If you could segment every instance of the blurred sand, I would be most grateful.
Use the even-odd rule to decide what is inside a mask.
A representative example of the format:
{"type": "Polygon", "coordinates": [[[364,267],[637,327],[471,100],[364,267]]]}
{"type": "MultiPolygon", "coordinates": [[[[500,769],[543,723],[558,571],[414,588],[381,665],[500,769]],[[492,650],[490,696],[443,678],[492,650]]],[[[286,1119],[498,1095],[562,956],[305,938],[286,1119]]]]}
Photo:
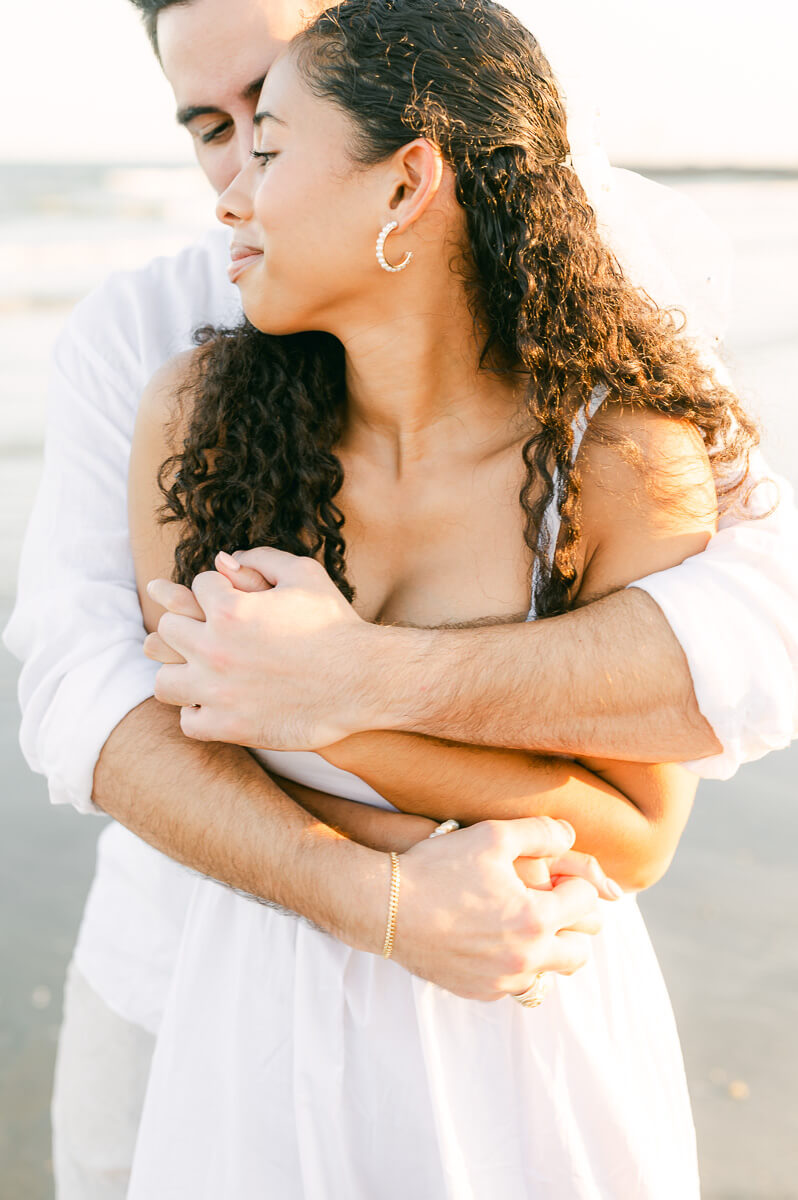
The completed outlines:
{"type": "MultiPolygon", "coordinates": [[[[798,746],[744,769],[728,785],[703,784],[690,824],[668,877],[641,901],[668,982],[680,1028],[697,1124],[705,1200],[787,1200],[798,1197],[798,825],[798,752],[798,746]]],[[[23,206],[0,203],[0,608],[3,624],[9,611],[21,535],[40,469],[47,352],[70,304],[110,268],[141,263],[154,253],[178,248],[192,228],[199,231],[205,198],[191,173],[135,172],[105,180],[101,212],[112,217],[99,222],[96,169],[72,186],[72,199],[29,178],[23,206]],[[26,282],[21,293],[11,271],[26,282]]],[[[48,806],[44,781],[28,772],[17,747],[16,664],[0,649],[0,760],[3,776],[0,881],[2,973],[0,980],[0,1195],[6,1200],[47,1200],[50,1196],[48,1104],[63,977],[93,867],[94,844],[103,821],[48,806]]],[[[735,307],[727,346],[736,378],[767,424],[766,445],[771,463],[798,484],[798,418],[792,401],[798,369],[798,226],[798,179],[686,177],[670,181],[694,196],[732,236],[737,253],[735,307]]]]}

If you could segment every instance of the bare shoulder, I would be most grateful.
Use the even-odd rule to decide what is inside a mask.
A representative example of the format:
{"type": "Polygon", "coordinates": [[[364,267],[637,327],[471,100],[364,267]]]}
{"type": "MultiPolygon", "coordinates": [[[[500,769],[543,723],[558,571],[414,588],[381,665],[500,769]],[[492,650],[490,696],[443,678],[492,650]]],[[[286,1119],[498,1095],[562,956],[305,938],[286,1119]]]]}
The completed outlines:
{"type": "Polygon", "coordinates": [[[182,448],[191,411],[197,351],[188,351],[169,361],[155,373],[142,394],[131,449],[128,485],[128,511],[130,539],[139,597],[146,629],[151,632],[156,628],[161,611],[146,593],[146,583],[155,577],[173,578],[176,547],[182,534],[180,522],[163,520],[164,493],[161,484],[168,487],[173,478],[175,456],[182,448]]]}
{"type": "Polygon", "coordinates": [[[151,378],[142,393],[137,420],[137,436],[157,437],[160,430],[164,445],[168,448],[177,442],[178,435],[184,431],[190,417],[192,390],[196,378],[200,350],[196,348],[180,353],[160,367],[151,378]]]}
{"type": "Polygon", "coordinates": [[[710,515],[714,520],[716,499],[711,467],[701,433],[691,422],[671,417],[648,408],[605,401],[588,426],[578,459],[585,494],[593,491],[621,495],[626,503],[638,500],[643,507],[658,505],[675,516],[680,508],[706,511],[709,501],[710,515]]]}
{"type": "Polygon", "coordinates": [[[583,603],[624,586],[645,575],[674,566],[704,549],[717,527],[717,499],[711,466],[700,431],[689,421],[674,418],[645,407],[617,403],[607,399],[593,418],[585,435],[577,461],[580,475],[581,575],[577,602],[583,603]]]}

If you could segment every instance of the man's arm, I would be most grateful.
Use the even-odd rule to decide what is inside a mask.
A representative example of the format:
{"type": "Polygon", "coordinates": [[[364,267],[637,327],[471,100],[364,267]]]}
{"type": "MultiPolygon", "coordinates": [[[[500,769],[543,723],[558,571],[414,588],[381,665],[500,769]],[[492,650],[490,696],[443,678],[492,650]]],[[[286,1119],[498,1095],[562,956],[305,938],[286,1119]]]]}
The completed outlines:
{"type": "MultiPolygon", "coordinates": [[[[177,713],[151,699],[138,706],[113,730],[102,751],[95,771],[94,802],[150,843],[181,862],[231,886],[298,912],[357,948],[379,954],[385,927],[390,869],[388,857],[339,835],[290,800],[244,749],[225,745],[201,745],[182,736],[177,713]]],[[[394,958],[412,972],[464,997],[490,1001],[525,989],[536,972],[550,970],[571,973],[584,963],[589,952],[587,935],[599,929],[595,899],[600,888],[605,899],[614,898],[596,865],[568,862],[573,835],[558,821],[532,819],[485,823],[433,841],[423,840],[402,855],[400,902],[394,958]],[[515,861],[543,858],[571,874],[547,892],[527,890],[516,871],[515,861]]]]}
{"type": "MultiPolygon", "coordinates": [[[[776,479],[782,500],[769,515],[751,519],[726,516],[705,551],[678,565],[645,577],[587,607],[549,620],[465,630],[441,630],[372,625],[359,620],[317,563],[267,548],[235,556],[261,570],[273,589],[254,609],[246,596],[233,601],[223,589],[203,585],[211,608],[217,594],[224,613],[225,672],[213,673],[204,657],[187,690],[204,689],[203,708],[183,723],[188,735],[284,749],[319,749],[352,734],[373,730],[409,731],[466,743],[548,753],[643,762],[682,762],[700,776],[727,778],[740,766],[798,737],[798,517],[789,484],[770,473],[755,455],[753,477],[776,479]],[[224,680],[236,696],[237,717],[208,700],[224,680]],[[240,614],[241,644],[230,636],[240,614]]],[[[179,703],[182,667],[161,672],[164,700],[179,703]]],[[[152,656],[158,658],[177,631],[169,613],[164,639],[149,638],[152,656]]],[[[213,645],[216,616],[212,613],[202,653],[213,645]]],[[[163,605],[170,607],[168,584],[158,584],[163,605]]],[[[767,508],[773,493],[762,489],[767,508]]]]}
{"type": "Polygon", "coordinates": [[[359,948],[376,950],[383,907],[377,899],[386,881],[385,856],[344,838],[303,810],[283,792],[245,749],[221,744],[191,744],[180,731],[178,714],[149,698],[124,717],[106,740],[95,768],[92,798],[96,805],[159,850],[187,866],[260,899],[270,900],[305,916],[359,948]],[[336,886],[343,872],[355,891],[352,906],[336,886]]]}
{"type": "MultiPolygon", "coordinates": [[[[649,762],[682,762],[700,777],[729,778],[741,764],[788,745],[798,734],[798,514],[791,485],[768,469],[759,451],[753,452],[744,493],[749,495],[743,513],[733,508],[720,519],[719,528],[705,550],[676,565],[641,575],[621,591],[579,610],[520,629],[509,626],[441,635],[429,649],[426,665],[434,674],[435,686],[423,689],[421,710],[413,723],[401,727],[399,711],[389,714],[390,726],[458,740],[582,756],[649,762]]],[[[406,693],[395,707],[408,709],[414,681],[405,678],[406,693]]],[[[408,674],[417,670],[411,658],[408,674]]]]}
{"type": "Polygon", "coordinates": [[[410,630],[391,630],[385,645],[392,674],[391,705],[378,727],[409,730],[462,741],[579,756],[650,762],[681,762],[700,777],[728,779],[741,764],[786,746],[798,736],[798,513],[790,484],[769,470],[758,452],[752,455],[750,517],[727,514],[704,552],[676,566],[647,575],[584,609],[522,627],[503,626],[485,630],[443,632],[425,642],[410,630]]]}
{"type": "Polygon", "coordinates": [[[371,699],[374,727],[410,731],[456,741],[543,753],[644,762],[672,762],[719,753],[723,749],[697,702],[685,652],[657,604],[643,591],[626,589],[566,615],[520,625],[504,625],[475,630],[425,631],[394,628],[385,630],[382,645],[374,650],[393,682],[384,703],[371,699]]]}
{"type": "Polygon", "coordinates": [[[3,636],[10,651],[23,662],[19,684],[22,717],[19,742],[30,768],[46,776],[52,804],[71,804],[80,812],[99,812],[91,802],[92,774],[102,745],[115,725],[132,709],[152,694],[155,672],[139,651],[143,631],[127,531],[126,490],[127,463],[139,381],[133,361],[111,361],[99,349],[122,355],[113,324],[135,329],[135,316],[120,303],[117,291],[107,285],[78,305],[56,344],[50,371],[43,471],[23,544],[14,612],[3,636]]]}
{"type": "Polygon", "coordinates": [[[150,658],[169,663],[169,646],[178,657],[160,670],[155,692],[162,701],[180,706],[201,703],[198,710],[184,708],[182,729],[189,737],[277,749],[320,749],[352,734],[373,730],[418,732],[455,741],[537,752],[641,762],[674,761],[719,750],[719,743],[698,709],[684,652],[656,603],[642,591],[626,590],[572,613],[549,620],[465,630],[425,629],[369,624],[357,616],[316,560],[262,547],[236,556],[262,573],[271,589],[255,597],[237,591],[220,573],[204,572],[192,584],[206,619],[200,632],[197,621],[183,616],[175,585],[162,577],[150,584],[150,594],[167,611],[144,645],[150,658]]]}

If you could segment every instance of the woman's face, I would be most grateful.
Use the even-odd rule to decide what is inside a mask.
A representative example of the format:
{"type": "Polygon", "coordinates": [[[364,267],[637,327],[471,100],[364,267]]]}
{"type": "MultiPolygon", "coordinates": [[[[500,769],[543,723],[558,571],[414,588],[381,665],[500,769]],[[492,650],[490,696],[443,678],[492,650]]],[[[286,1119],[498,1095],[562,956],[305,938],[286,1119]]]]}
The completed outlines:
{"type": "Polygon", "coordinates": [[[253,158],[220,197],[216,213],[233,229],[230,275],[240,289],[246,316],[262,332],[284,334],[308,330],[342,331],[357,324],[359,316],[368,312],[384,276],[375,257],[375,244],[382,225],[391,218],[390,200],[398,178],[387,162],[364,170],[354,167],[346,150],[352,135],[351,121],[338,107],[311,94],[296,68],[292,52],[281,55],[269,70],[257,107],[253,158]]]}

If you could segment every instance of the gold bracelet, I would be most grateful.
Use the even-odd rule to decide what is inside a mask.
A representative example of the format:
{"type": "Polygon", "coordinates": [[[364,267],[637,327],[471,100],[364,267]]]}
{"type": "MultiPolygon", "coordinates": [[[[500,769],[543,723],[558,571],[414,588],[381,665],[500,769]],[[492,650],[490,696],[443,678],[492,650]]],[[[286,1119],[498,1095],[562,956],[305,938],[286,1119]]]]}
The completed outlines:
{"type": "Polygon", "coordinates": [[[399,857],[396,852],[390,852],[391,874],[388,916],[382,955],[385,959],[390,958],[393,948],[396,930],[400,882],[400,872],[399,857]]]}

